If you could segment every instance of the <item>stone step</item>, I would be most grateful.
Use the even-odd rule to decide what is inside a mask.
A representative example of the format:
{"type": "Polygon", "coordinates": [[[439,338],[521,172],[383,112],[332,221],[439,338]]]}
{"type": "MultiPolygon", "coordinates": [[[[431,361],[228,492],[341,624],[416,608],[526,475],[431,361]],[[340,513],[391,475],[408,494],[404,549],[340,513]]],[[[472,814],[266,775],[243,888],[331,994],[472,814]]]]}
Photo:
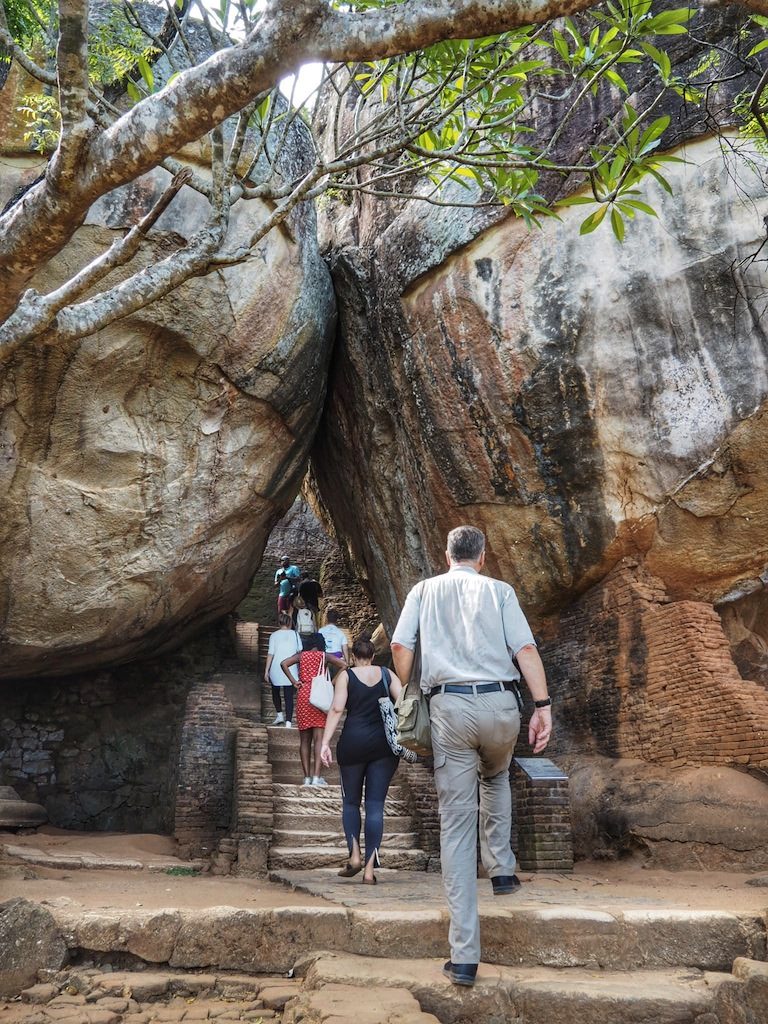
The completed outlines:
{"type": "MultiPolygon", "coordinates": [[[[294,784],[281,783],[274,786],[275,799],[293,799],[306,797],[308,792],[313,796],[315,791],[298,783],[294,784]]],[[[396,784],[389,787],[388,801],[406,802],[408,794],[406,788],[396,784]]],[[[341,800],[341,786],[331,786],[324,790],[327,796],[341,800]]]]}
{"type": "MultiPolygon", "coordinates": [[[[323,867],[343,864],[348,855],[346,843],[336,846],[305,846],[301,847],[271,846],[269,853],[269,870],[311,870],[323,867]]],[[[381,865],[385,868],[395,868],[401,871],[421,871],[426,869],[427,857],[423,850],[397,848],[388,850],[382,849],[380,853],[381,865]]]]}
{"type": "MultiPolygon", "coordinates": [[[[296,724],[296,715],[294,713],[293,725],[289,730],[283,725],[267,725],[266,730],[268,734],[269,746],[269,753],[276,755],[283,753],[287,757],[289,753],[298,752],[300,739],[299,738],[301,731],[296,724]]],[[[336,731],[331,738],[331,750],[336,751],[336,743],[341,733],[336,731]]]]}
{"type": "MultiPolygon", "coordinates": [[[[157,963],[169,961],[186,969],[229,969],[286,972],[309,950],[325,950],[374,958],[396,950],[400,958],[433,958],[438,966],[447,958],[448,922],[439,878],[419,873],[382,872],[375,891],[335,876],[347,857],[344,851],[326,870],[276,871],[274,880],[308,893],[307,879],[322,887],[348,885],[374,902],[372,908],[333,904],[305,906],[268,907],[214,906],[175,909],[170,898],[167,908],[84,908],[76,904],[50,905],[50,911],[66,936],[68,947],[100,954],[131,953],[157,963]]],[[[601,975],[607,971],[729,970],[737,957],[766,961],[765,924],[763,911],[735,912],[656,906],[651,898],[635,905],[626,900],[621,909],[594,901],[590,907],[549,903],[519,895],[508,901],[480,896],[480,910],[483,963],[525,968],[575,968],[601,975]]],[[[389,851],[396,862],[402,851],[389,851]]],[[[619,1013],[611,1024],[622,1024],[619,1013]]],[[[656,1024],[652,1016],[643,1024],[656,1024]]]]}
{"type": "MultiPolygon", "coordinates": [[[[282,761],[272,763],[272,781],[280,784],[303,784],[303,770],[299,759],[292,761],[282,761]]],[[[328,783],[338,786],[340,778],[339,769],[335,764],[328,768],[322,767],[321,773],[328,783]]]]}
{"type": "MultiPolygon", "coordinates": [[[[330,831],[341,828],[341,812],[340,808],[333,813],[309,813],[303,814],[299,817],[294,813],[285,813],[276,810],[274,817],[274,826],[276,830],[284,830],[294,828],[299,822],[302,828],[308,830],[315,830],[319,832],[330,831]]],[[[413,825],[412,817],[408,815],[385,815],[385,833],[396,832],[404,832],[410,830],[413,825]]],[[[364,821],[364,812],[362,816],[364,821]]]]}
{"type": "MultiPolygon", "coordinates": [[[[326,831],[284,829],[274,829],[271,845],[282,848],[335,847],[345,846],[345,842],[343,832],[340,827],[340,822],[337,822],[337,829],[326,831]]],[[[387,829],[385,824],[386,845],[391,848],[412,850],[418,847],[418,836],[412,832],[395,832],[387,829]]]]}
{"type": "MultiPolygon", "coordinates": [[[[284,766],[300,764],[300,758],[298,744],[295,749],[279,749],[277,750],[271,749],[269,753],[268,761],[273,767],[278,766],[284,766]]],[[[334,756],[331,764],[335,767],[339,767],[334,756]]]]}
{"type": "Polygon", "coordinates": [[[474,989],[458,988],[442,975],[442,962],[431,960],[404,960],[322,955],[308,968],[305,981],[313,989],[342,985],[368,989],[380,986],[411,991],[423,1011],[431,1012],[444,1024],[466,1024],[471,1021],[511,1021],[527,1024],[573,1024],[574,1020],[592,1024],[689,1024],[706,1019],[720,985],[733,985],[731,975],[669,970],[631,971],[607,971],[575,969],[491,967],[481,963],[474,989]]]}
{"type": "MultiPolygon", "coordinates": [[[[295,821],[298,815],[303,819],[304,815],[326,814],[341,815],[342,801],[339,787],[331,785],[326,787],[294,787],[303,793],[294,799],[280,798],[273,796],[273,808],[275,812],[292,815],[295,821]]],[[[388,799],[384,809],[386,818],[399,817],[410,817],[411,813],[409,805],[405,801],[388,799]]]]}
{"type": "MultiPolygon", "coordinates": [[[[284,784],[303,783],[303,777],[301,767],[299,766],[289,770],[273,773],[273,783],[284,784]]],[[[331,771],[323,769],[322,776],[330,786],[335,788],[339,780],[338,772],[331,771]]]]}

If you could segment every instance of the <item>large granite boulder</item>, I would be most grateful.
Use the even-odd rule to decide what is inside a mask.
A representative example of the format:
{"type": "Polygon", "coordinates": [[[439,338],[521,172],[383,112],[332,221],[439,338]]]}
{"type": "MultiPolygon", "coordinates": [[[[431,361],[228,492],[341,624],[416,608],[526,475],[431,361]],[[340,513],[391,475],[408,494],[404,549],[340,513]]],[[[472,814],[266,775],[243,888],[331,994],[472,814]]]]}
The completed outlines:
{"type": "Polygon", "coordinates": [[[0,828],[8,829],[36,827],[45,823],[48,817],[45,808],[39,804],[23,800],[11,786],[0,786],[0,828]]]}
{"type": "Polygon", "coordinates": [[[40,970],[59,970],[68,960],[67,945],[60,929],[50,912],[43,907],[22,898],[14,898],[0,904],[0,996],[11,997],[18,996],[22,990],[34,983],[40,970]]]}
{"type": "MultiPolygon", "coordinates": [[[[334,317],[334,300],[329,274],[317,248],[314,212],[306,207],[264,239],[257,259],[193,281],[143,311],[82,340],[68,344],[27,345],[3,362],[0,372],[0,553],[0,677],[50,675],[122,662],[175,646],[200,626],[233,609],[246,592],[272,526],[290,506],[300,486],[322,404],[334,317]]],[[[97,203],[71,243],[33,284],[46,290],[92,259],[147,211],[169,178],[160,170],[119,189],[97,203]]],[[[186,187],[159,221],[132,267],[170,253],[200,227],[208,204],[186,187]]],[[[6,140],[0,183],[0,206],[38,175],[41,166],[12,134],[6,140]]],[[[255,201],[234,208],[231,243],[243,243],[266,208],[255,201]]],[[[295,169],[306,161],[298,128],[283,155],[295,169]]],[[[189,150],[188,159],[200,159],[200,150],[189,150]]]]}
{"type": "MultiPolygon", "coordinates": [[[[578,234],[588,208],[569,208],[536,231],[499,211],[440,208],[410,200],[378,204],[364,196],[325,208],[322,225],[333,268],[341,324],[330,397],[313,465],[317,486],[340,535],[371,584],[386,627],[391,628],[404,594],[417,578],[442,570],[445,531],[461,522],[474,522],[489,535],[489,570],[515,583],[528,613],[541,624],[628,555],[644,558],[673,598],[734,603],[728,634],[741,643],[741,663],[768,667],[768,616],[760,594],[741,609],[737,603],[762,590],[768,564],[764,403],[768,398],[768,360],[760,321],[764,303],[763,270],[751,257],[762,250],[768,206],[760,159],[752,164],[743,147],[711,138],[712,124],[732,122],[734,90],[749,87],[745,78],[723,79],[721,89],[710,91],[705,112],[667,95],[663,108],[673,121],[664,142],[688,162],[669,172],[675,194],[668,197],[652,179],[644,188],[659,217],[633,221],[622,246],[613,238],[607,221],[591,236],[578,234]]],[[[669,53],[677,74],[692,74],[707,50],[704,39],[725,51],[741,30],[738,11],[696,14],[692,36],[674,37],[669,53]]],[[[560,137],[556,156],[569,163],[589,144],[606,140],[617,105],[616,93],[603,88],[560,137]]],[[[629,87],[638,108],[657,94],[657,80],[639,64],[629,87]]],[[[573,191],[574,182],[545,176],[540,187],[552,197],[573,191]]],[[[542,105],[538,126],[549,138],[557,106],[542,105]]]]}
{"type": "Polygon", "coordinates": [[[765,811],[768,786],[762,780],[725,766],[684,768],[671,771],[634,759],[573,756],[560,759],[568,771],[576,859],[635,857],[648,866],[661,869],[727,871],[764,871],[768,865],[768,818],[765,811]]]}
{"type": "Polygon", "coordinates": [[[514,582],[526,610],[538,621],[566,605],[625,555],[641,556],[673,597],[722,602],[759,590],[768,563],[765,446],[768,358],[759,321],[763,290],[760,271],[748,259],[763,242],[768,202],[761,177],[740,164],[740,191],[734,188],[718,142],[700,139],[685,146],[686,163],[671,174],[675,196],[650,188],[659,217],[634,224],[623,246],[605,228],[586,238],[578,235],[583,212],[574,207],[533,233],[513,218],[487,228],[466,242],[471,214],[430,214],[411,203],[372,238],[361,215],[336,222],[334,270],[342,327],[324,433],[313,457],[315,476],[341,536],[365,568],[386,625],[391,628],[405,591],[418,577],[441,570],[446,530],[469,521],[487,531],[490,571],[514,582]],[[422,239],[421,271],[409,261],[415,237],[422,239]]]}

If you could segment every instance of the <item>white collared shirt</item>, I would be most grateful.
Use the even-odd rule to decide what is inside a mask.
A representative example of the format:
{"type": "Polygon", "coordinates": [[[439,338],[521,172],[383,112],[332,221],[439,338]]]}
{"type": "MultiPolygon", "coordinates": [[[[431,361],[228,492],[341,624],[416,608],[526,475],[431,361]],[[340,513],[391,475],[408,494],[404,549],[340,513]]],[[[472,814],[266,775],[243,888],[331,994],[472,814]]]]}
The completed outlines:
{"type": "Polygon", "coordinates": [[[441,684],[495,681],[516,681],[520,676],[511,658],[523,647],[535,643],[532,633],[512,587],[502,581],[480,575],[473,567],[453,564],[447,573],[418,582],[408,594],[391,641],[412,650],[420,643],[422,689],[426,691],[441,684]]]}

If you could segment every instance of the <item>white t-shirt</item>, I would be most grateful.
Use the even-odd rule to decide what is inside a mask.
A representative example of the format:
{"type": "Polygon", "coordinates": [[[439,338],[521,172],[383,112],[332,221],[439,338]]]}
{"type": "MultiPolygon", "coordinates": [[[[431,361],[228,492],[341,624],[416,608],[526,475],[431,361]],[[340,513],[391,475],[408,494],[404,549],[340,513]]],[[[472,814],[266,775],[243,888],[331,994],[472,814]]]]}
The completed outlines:
{"type": "Polygon", "coordinates": [[[320,634],[325,638],[326,644],[326,651],[329,653],[343,652],[344,645],[348,644],[348,640],[344,632],[336,624],[327,624],[319,630],[320,634]]]}
{"type": "MultiPolygon", "coordinates": [[[[291,685],[281,667],[281,662],[300,652],[304,648],[298,635],[294,630],[281,628],[270,635],[268,650],[268,654],[273,657],[269,673],[270,682],[273,686],[282,687],[291,685]]],[[[294,679],[298,678],[296,672],[298,665],[289,670],[294,679]]]]}

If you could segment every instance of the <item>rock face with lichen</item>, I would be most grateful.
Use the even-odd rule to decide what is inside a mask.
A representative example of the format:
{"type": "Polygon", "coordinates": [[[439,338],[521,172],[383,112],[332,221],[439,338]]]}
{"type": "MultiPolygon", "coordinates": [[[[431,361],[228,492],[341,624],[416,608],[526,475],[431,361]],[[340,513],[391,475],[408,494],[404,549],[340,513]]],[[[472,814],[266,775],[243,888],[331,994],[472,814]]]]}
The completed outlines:
{"type": "Polygon", "coordinates": [[[487,228],[435,266],[397,281],[390,270],[417,229],[418,209],[408,208],[377,238],[360,236],[335,254],[335,277],[342,313],[341,343],[322,443],[313,459],[320,489],[330,494],[356,468],[367,502],[329,503],[340,530],[367,568],[386,622],[393,624],[398,602],[415,578],[441,569],[445,531],[460,522],[474,522],[489,535],[489,570],[513,581],[529,614],[540,621],[600,578],[624,555],[640,556],[673,596],[721,603],[758,589],[768,565],[766,438],[768,383],[768,353],[759,319],[763,284],[747,258],[761,245],[768,202],[761,179],[744,172],[745,195],[728,188],[727,172],[716,144],[700,140],[685,147],[686,164],[674,176],[675,197],[653,196],[660,218],[644,223],[620,246],[607,231],[580,238],[581,213],[572,208],[534,234],[513,219],[487,228]],[[357,429],[364,414],[370,429],[357,429]]]}
{"type": "MultiPolygon", "coordinates": [[[[179,643],[201,625],[229,612],[246,592],[271,528],[292,502],[300,486],[321,406],[334,319],[334,300],[328,271],[317,250],[314,212],[306,207],[265,239],[256,259],[191,282],[152,306],[81,341],[65,344],[28,344],[3,362],[0,385],[0,677],[61,674],[156,654],[179,643]]],[[[160,170],[115,191],[97,203],[70,244],[34,283],[41,291],[68,278],[145,214],[169,178],[160,170]]],[[[176,248],[202,225],[207,203],[186,187],[166,212],[127,272],[176,248]]],[[[0,190],[1,205],[36,177],[43,165],[7,138],[0,190]]],[[[231,244],[243,243],[262,211],[256,203],[233,209],[231,244]]],[[[301,139],[295,136],[285,158],[302,165],[301,139]]]]}
{"type": "MultiPolygon", "coordinates": [[[[607,219],[593,235],[578,233],[588,207],[563,208],[537,231],[493,209],[448,209],[400,199],[383,205],[358,194],[349,205],[331,204],[324,212],[323,229],[333,268],[341,325],[333,385],[313,463],[319,489],[353,558],[363,565],[386,625],[391,628],[405,593],[414,580],[442,569],[445,532],[459,522],[474,522],[489,534],[489,570],[515,583],[527,611],[540,624],[551,619],[627,555],[642,560],[675,601],[684,598],[718,604],[740,662],[754,678],[768,678],[768,619],[762,594],[768,575],[765,450],[768,355],[762,321],[765,279],[753,256],[762,250],[768,199],[759,166],[740,146],[711,138],[713,124],[730,125],[735,94],[750,87],[742,66],[733,65],[734,78],[711,92],[705,108],[682,104],[670,93],[663,106],[671,121],[664,143],[687,162],[672,166],[672,197],[652,180],[643,187],[659,218],[641,217],[631,223],[623,246],[613,238],[607,219]],[[333,500],[353,472],[358,502],[333,500]]],[[[723,51],[744,32],[738,12],[698,13],[690,36],[676,37],[668,52],[676,75],[694,75],[710,44],[723,51]]],[[[616,93],[602,88],[578,117],[560,127],[555,158],[570,164],[590,145],[607,141],[617,109],[616,93]]],[[[638,64],[629,87],[638,110],[656,95],[657,82],[638,64]]],[[[570,193],[573,183],[544,175],[537,187],[553,199],[570,193]]],[[[546,139],[555,132],[555,106],[543,104],[536,124],[546,139]]]]}

